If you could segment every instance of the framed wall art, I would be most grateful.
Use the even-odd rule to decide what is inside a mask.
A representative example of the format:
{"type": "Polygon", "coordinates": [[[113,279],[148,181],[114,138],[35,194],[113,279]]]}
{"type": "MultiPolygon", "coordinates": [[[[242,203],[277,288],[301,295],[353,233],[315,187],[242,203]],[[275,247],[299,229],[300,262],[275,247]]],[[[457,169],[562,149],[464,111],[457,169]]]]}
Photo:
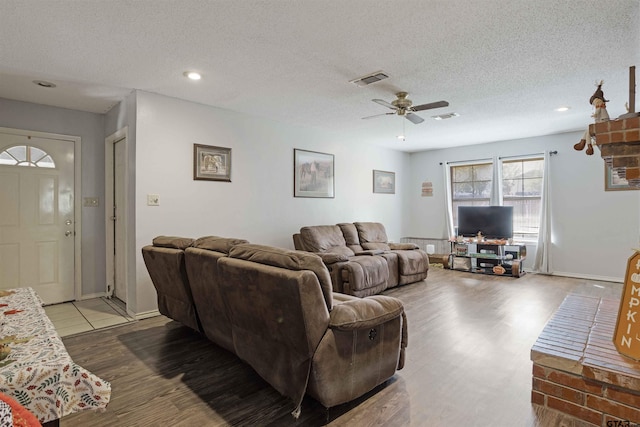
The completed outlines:
{"type": "Polygon", "coordinates": [[[628,181],[624,178],[620,177],[617,171],[613,168],[605,163],[605,191],[635,190],[640,189],[640,188],[634,186],[630,186],[628,181]]]}
{"type": "Polygon", "coordinates": [[[194,171],[193,180],[199,180],[224,181],[231,182],[231,148],[194,144],[194,171]]]}
{"type": "Polygon", "coordinates": [[[334,198],[334,155],[330,154],[304,150],[294,149],[294,197],[329,198],[334,198]]]}
{"type": "Polygon", "coordinates": [[[373,170],[373,192],[376,193],[395,194],[395,173],[386,171],[373,170]]]}

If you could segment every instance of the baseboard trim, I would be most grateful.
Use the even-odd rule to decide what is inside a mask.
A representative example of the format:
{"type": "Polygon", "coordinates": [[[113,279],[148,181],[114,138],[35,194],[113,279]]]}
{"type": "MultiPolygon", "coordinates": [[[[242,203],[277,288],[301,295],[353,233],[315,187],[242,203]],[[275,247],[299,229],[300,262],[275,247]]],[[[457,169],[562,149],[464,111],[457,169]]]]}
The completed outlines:
{"type": "Polygon", "coordinates": [[[139,320],[154,317],[161,315],[161,314],[157,309],[155,310],[147,311],[139,313],[134,314],[136,319],[139,320]]]}
{"type": "Polygon", "coordinates": [[[588,275],[579,274],[566,272],[554,272],[550,275],[574,278],[591,280],[600,281],[620,283],[624,283],[624,278],[617,278],[604,276],[588,275]]]}

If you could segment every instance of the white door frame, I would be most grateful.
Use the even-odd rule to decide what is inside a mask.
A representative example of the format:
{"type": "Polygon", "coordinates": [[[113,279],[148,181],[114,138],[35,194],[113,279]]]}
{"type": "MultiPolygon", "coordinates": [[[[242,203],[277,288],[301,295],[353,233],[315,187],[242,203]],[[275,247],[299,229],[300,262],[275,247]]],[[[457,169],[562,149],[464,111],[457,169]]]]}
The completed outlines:
{"type": "Polygon", "coordinates": [[[82,189],[81,185],[82,181],[81,154],[81,137],[43,132],[31,131],[19,129],[0,127],[0,132],[10,134],[29,137],[33,137],[73,142],[74,146],[74,221],[75,225],[74,246],[74,299],[78,301],[82,293],[81,285],[82,283],[82,266],[81,262],[82,244],[82,189]]]}
{"type": "MultiPolygon", "coordinates": [[[[125,152],[128,152],[128,127],[124,127],[106,138],[105,141],[105,211],[106,233],[106,273],[107,295],[110,297],[114,295],[115,283],[114,234],[115,225],[112,219],[113,215],[114,199],[114,177],[113,173],[114,163],[114,144],[123,140],[125,145],[125,152]]],[[[128,210],[126,204],[128,200],[128,185],[124,185],[124,192],[125,206],[121,208],[122,219],[125,229],[125,235],[128,235],[128,210]]],[[[124,263],[125,275],[125,294],[128,295],[129,286],[128,279],[129,264],[128,261],[128,245],[125,245],[124,263]]],[[[127,154],[125,157],[125,175],[124,182],[127,183],[129,174],[128,167],[129,160],[127,154]]]]}

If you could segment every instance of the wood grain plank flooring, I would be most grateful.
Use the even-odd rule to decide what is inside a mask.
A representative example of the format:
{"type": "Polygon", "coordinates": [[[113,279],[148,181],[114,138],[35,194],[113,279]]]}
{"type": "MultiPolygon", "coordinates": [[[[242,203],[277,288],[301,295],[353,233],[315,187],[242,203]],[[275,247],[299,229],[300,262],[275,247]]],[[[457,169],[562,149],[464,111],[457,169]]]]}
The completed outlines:
{"type": "Polygon", "coordinates": [[[426,281],[389,290],[384,293],[402,299],[408,316],[409,338],[405,368],[381,386],[353,402],[327,409],[309,397],[305,398],[299,420],[292,419],[293,404],[277,392],[235,356],[180,324],[161,316],[110,329],[64,338],[66,348],[76,362],[112,384],[112,400],[104,413],[83,412],[65,417],[60,423],[62,427],[81,426],[356,426],[582,426],[559,414],[534,410],[531,404],[531,371],[530,350],[546,323],[568,293],[621,298],[622,284],[530,274],[518,278],[489,276],[432,268],[426,281]]]}

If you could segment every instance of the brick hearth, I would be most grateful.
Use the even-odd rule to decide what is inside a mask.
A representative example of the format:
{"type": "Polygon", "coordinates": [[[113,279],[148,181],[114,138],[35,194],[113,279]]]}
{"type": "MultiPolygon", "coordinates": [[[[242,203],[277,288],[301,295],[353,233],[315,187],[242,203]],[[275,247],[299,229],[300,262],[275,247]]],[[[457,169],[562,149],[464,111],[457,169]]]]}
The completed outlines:
{"type": "Polygon", "coordinates": [[[620,301],[571,294],[564,301],[547,324],[531,350],[531,358],[533,362],[532,403],[558,411],[596,426],[612,425],[613,420],[640,423],[640,363],[619,354],[612,343],[620,301]]]}

